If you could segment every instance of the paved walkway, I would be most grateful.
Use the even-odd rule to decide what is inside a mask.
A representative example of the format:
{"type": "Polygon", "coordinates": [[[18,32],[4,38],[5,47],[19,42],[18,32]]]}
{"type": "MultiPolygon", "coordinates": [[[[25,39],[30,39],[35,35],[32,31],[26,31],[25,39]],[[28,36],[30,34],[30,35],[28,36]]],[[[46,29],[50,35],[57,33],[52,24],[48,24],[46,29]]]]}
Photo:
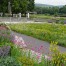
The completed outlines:
{"type": "MultiPolygon", "coordinates": [[[[33,49],[37,52],[42,52],[46,54],[47,54],[51,51],[49,50],[50,44],[49,43],[41,40],[39,40],[35,38],[29,36],[23,35],[25,34],[21,34],[14,32],[11,33],[14,34],[18,36],[23,38],[25,42],[30,49],[33,49]],[[42,46],[42,50],[38,50],[41,48],[42,46]]],[[[62,52],[66,52],[66,48],[59,46],[59,50],[62,52]]]]}

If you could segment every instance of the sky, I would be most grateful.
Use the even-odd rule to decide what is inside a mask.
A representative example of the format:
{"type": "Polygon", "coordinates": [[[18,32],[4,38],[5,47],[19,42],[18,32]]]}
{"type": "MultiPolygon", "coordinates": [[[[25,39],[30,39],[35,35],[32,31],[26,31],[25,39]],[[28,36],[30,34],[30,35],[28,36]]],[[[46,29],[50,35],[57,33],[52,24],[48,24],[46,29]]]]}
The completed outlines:
{"type": "Polygon", "coordinates": [[[66,5],[66,0],[35,0],[35,3],[38,3],[51,5],[66,5]]]}

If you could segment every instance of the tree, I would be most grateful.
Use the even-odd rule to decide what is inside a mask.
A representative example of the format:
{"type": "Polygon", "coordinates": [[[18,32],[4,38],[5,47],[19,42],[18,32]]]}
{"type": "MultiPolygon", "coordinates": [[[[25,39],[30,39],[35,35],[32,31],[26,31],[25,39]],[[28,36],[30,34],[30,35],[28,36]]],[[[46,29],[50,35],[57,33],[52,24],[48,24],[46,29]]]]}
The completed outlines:
{"type": "Polygon", "coordinates": [[[17,13],[21,12],[22,13],[26,13],[26,11],[33,11],[34,7],[34,0],[12,0],[12,11],[13,13],[17,13]]]}
{"type": "Polygon", "coordinates": [[[43,11],[42,7],[35,7],[35,12],[36,10],[37,14],[43,14],[43,11]]]}
{"type": "Polygon", "coordinates": [[[28,0],[28,4],[27,9],[29,11],[33,11],[34,9],[34,4],[35,6],[34,1],[35,0],[28,0]]]}
{"type": "Polygon", "coordinates": [[[35,7],[35,11],[39,14],[48,14],[52,15],[60,13],[59,12],[59,7],[35,7]]]}
{"type": "Polygon", "coordinates": [[[11,5],[10,3],[12,13],[17,13],[21,12],[22,14],[27,12],[25,11],[33,11],[34,7],[34,0],[0,0],[0,12],[3,12],[3,14],[6,12],[8,12],[8,2],[11,3],[11,5]]]}
{"type": "Polygon", "coordinates": [[[65,14],[66,14],[66,5],[61,8],[60,9],[60,13],[65,14]]]}
{"type": "Polygon", "coordinates": [[[6,13],[8,8],[7,5],[8,7],[8,2],[7,1],[9,0],[0,0],[0,12],[3,12],[3,16],[5,15],[5,11],[6,13]]]}
{"type": "Polygon", "coordinates": [[[56,14],[59,13],[59,7],[51,7],[49,8],[49,12],[52,16],[52,14],[56,14]]]}

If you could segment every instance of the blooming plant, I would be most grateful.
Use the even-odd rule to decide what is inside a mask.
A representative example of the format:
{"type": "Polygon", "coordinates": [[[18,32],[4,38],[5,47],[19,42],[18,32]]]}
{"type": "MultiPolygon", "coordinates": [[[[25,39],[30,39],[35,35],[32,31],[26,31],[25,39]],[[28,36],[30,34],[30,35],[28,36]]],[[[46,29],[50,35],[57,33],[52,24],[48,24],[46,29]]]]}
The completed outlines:
{"type": "Polygon", "coordinates": [[[59,45],[66,47],[66,25],[56,24],[43,23],[41,24],[33,24],[35,23],[23,24],[19,23],[17,24],[11,24],[9,25],[13,31],[15,31],[19,33],[29,35],[36,38],[46,41],[50,42],[53,41],[57,41],[59,45]]]}
{"type": "Polygon", "coordinates": [[[22,38],[23,37],[20,37],[16,35],[12,35],[13,37],[12,38],[12,42],[21,48],[26,47],[27,47],[27,46],[22,38]]]}
{"type": "MultiPolygon", "coordinates": [[[[44,51],[42,51],[46,47],[40,46],[39,48],[36,47],[35,48],[37,48],[37,50],[38,52],[35,51],[34,47],[32,47],[28,45],[29,47],[27,47],[27,46],[22,38],[23,38],[13,34],[13,35],[10,33],[10,30],[7,29],[6,27],[0,26],[0,49],[1,49],[1,46],[3,46],[2,48],[3,50],[2,50],[2,53],[4,51],[6,52],[7,55],[9,53],[9,55],[10,57],[6,56],[5,58],[3,57],[5,60],[3,60],[0,58],[0,64],[2,66],[4,65],[4,66],[7,66],[8,65],[8,66],[65,66],[66,65],[66,53],[60,53],[60,52],[57,46],[58,42],[54,42],[55,41],[51,42],[50,49],[51,50],[51,54],[50,54],[51,56],[48,56],[44,54],[41,54],[44,53],[44,51]],[[8,48],[4,47],[4,45],[8,46],[8,48]],[[8,53],[6,51],[9,49],[8,53]],[[8,38],[8,40],[6,40],[8,38]],[[29,47],[31,47],[31,49],[29,47]],[[4,49],[6,49],[5,51],[4,49]],[[41,51],[41,53],[39,51],[41,51]],[[10,41],[10,40],[12,40],[10,41]],[[9,51],[11,51],[9,52],[9,51]]],[[[49,40],[51,39],[50,37],[51,37],[51,32],[49,30],[52,30],[52,29],[47,28],[48,26],[46,25],[45,28],[49,29],[48,31],[47,30],[41,30],[41,29],[39,29],[39,27],[35,26],[33,24],[34,28],[37,28],[36,31],[38,32],[36,33],[35,31],[32,31],[33,29],[29,29],[30,25],[29,26],[27,25],[28,28],[26,30],[29,29],[29,31],[31,31],[31,33],[30,34],[35,36],[33,33],[38,34],[36,35],[39,38],[39,36],[38,36],[40,34],[41,36],[40,37],[42,37],[43,38],[43,36],[46,36],[44,38],[48,39],[48,38],[50,38],[49,40]],[[43,33],[43,31],[46,31],[43,33]],[[34,32],[32,33],[32,32],[34,32]],[[48,35],[48,36],[47,35],[48,35]],[[50,35],[50,36],[49,36],[50,35]]],[[[55,39],[52,36],[53,40],[55,39]]],[[[57,27],[57,26],[53,26],[53,27],[57,27]]],[[[43,26],[41,27],[40,28],[43,28],[43,26]]],[[[61,35],[62,38],[63,34],[61,35]]],[[[56,35],[54,37],[56,37],[56,35]]],[[[56,28],[55,31],[56,31],[56,28]]],[[[29,33],[29,32],[26,32],[29,33]]],[[[21,27],[19,26],[19,27],[21,27]]],[[[39,26],[39,25],[38,25],[39,26]]],[[[51,26],[50,26],[51,27],[51,26]]],[[[59,33],[60,34],[60,33],[59,33]]],[[[53,34],[54,35],[54,34],[53,34]]],[[[58,40],[58,39],[57,40],[58,40]]],[[[1,50],[0,50],[1,51],[1,50]]],[[[2,54],[1,54],[2,55],[2,54]]],[[[4,55],[4,54],[3,54],[4,55]]]]}
{"type": "Polygon", "coordinates": [[[66,64],[66,53],[61,53],[58,48],[57,45],[58,42],[53,42],[55,41],[51,42],[50,49],[52,53],[52,57],[51,61],[52,59],[52,64],[55,66],[65,66],[66,64]]]}

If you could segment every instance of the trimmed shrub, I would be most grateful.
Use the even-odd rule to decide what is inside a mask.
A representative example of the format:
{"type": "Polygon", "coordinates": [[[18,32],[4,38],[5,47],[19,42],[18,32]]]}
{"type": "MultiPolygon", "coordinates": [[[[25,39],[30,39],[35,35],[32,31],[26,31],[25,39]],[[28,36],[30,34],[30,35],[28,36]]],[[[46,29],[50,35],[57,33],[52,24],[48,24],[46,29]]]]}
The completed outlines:
{"type": "Polygon", "coordinates": [[[12,57],[7,57],[5,58],[0,58],[0,66],[20,66],[20,65],[16,59],[12,57]]]}

